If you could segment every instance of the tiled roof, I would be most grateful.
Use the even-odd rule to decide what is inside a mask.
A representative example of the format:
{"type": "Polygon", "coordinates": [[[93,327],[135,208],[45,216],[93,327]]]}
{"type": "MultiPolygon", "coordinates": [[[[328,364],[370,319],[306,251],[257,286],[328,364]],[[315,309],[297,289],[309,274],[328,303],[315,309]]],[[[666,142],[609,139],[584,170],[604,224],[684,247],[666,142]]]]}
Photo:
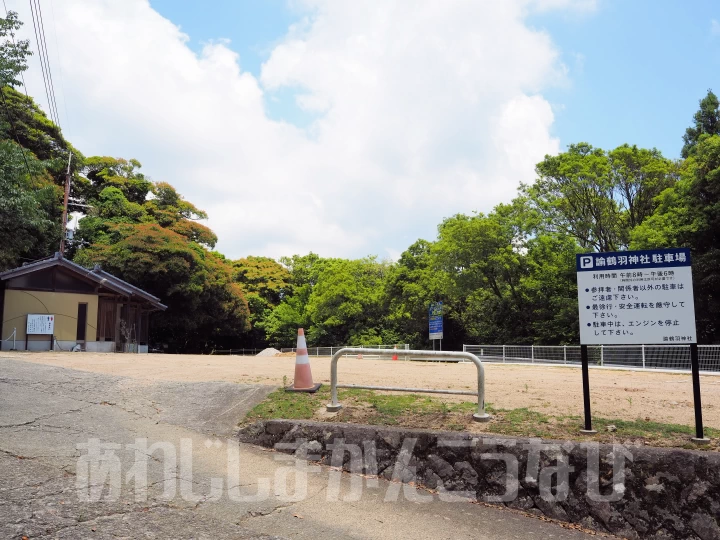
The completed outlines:
{"type": "Polygon", "coordinates": [[[97,265],[92,269],[88,269],[64,258],[58,252],[52,257],[40,260],[0,273],[0,282],[54,266],[60,266],[85,277],[107,288],[124,296],[131,297],[136,296],[145,300],[158,309],[164,310],[168,307],[161,303],[160,299],[141,289],[103,270],[97,265]]]}

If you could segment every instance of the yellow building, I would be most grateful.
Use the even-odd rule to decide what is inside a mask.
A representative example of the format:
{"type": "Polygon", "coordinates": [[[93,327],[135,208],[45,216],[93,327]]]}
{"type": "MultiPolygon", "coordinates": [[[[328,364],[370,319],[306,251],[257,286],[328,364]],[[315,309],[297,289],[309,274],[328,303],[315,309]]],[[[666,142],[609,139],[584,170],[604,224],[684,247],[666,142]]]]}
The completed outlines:
{"type": "Polygon", "coordinates": [[[54,257],[42,260],[0,273],[0,319],[2,323],[2,350],[83,350],[101,352],[148,352],[148,333],[149,317],[152,312],[167,309],[158,298],[104,271],[98,266],[92,269],[87,269],[68,260],[56,253],[54,257]]]}

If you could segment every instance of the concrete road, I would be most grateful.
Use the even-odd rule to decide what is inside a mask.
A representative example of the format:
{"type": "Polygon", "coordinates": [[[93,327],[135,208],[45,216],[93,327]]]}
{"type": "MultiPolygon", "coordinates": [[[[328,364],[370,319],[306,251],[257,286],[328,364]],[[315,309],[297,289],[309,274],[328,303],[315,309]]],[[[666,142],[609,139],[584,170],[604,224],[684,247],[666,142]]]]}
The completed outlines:
{"type": "Polygon", "coordinates": [[[270,391],[271,387],[203,382],[153,382],[78,371],[0,358],[0,539],[152,538],[165,539],[327,538],[366,538],[581,539],[591,535],[507,510],[465,502],[417,501],[412,490],[406,496],[398,484],[341,474],[323,466],[297,476],[298,466],[285,455],[237,443],[233,438],[238,420],[270,391]],[[362,487],[362,496],[352,497],[351,481],[362,487]]]}

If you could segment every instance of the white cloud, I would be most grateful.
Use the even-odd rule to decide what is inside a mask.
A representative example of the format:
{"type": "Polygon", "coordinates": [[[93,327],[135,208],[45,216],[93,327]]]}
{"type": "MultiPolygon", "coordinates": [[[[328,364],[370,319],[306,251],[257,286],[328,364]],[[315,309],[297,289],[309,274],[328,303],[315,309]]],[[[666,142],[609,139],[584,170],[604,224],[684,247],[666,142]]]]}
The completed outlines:
{"type": "Polygon", "coordinates": [[[711,22],[711,34],[714,35],[720,35],[720,23],[716,19],[712,19],[711,22]]]}
{"type": "MultiPolygon", "coordinates": [[[[136,157],[153,178],[171,182],[189,199],[210,213],[209,225],[220,235],[219,249],[231,257],[253,254],[276,256],[313,251],[330,256],[396,255],[419,237],[432,239],[442,218],[458,212],[485,211],[513,197],[519,181],[533,181],[533,165],[547,153],[557,153],[560,144],[550,133],[554,114],[541,92],[554,85],[566,84],[567,73],[548,34],[529,28],[523,20],[530,10],[563,9],[585,11],[594,7],[594,1],[550,0],[488,2],[446,1],[355,2],[348,0],[304,0],[299,7],[303,18],[274,46],[258,78],[244,71],[231,43],[218,39],[194,55],[178,27],[152,10],[147,0],[64,0],[53,8],[71,127],[70,138],[84,153],[136,157]],[[270,119],[266,108],[278,91],[296,88],[297,105],[317,118],[305,129],[270,119]]],[[[27,74],[30,91],[42,102],[38,65],[27,74]]],[[[8,8],[18,10],[31,32],[30,13],[16,0],[8,8]]]]}

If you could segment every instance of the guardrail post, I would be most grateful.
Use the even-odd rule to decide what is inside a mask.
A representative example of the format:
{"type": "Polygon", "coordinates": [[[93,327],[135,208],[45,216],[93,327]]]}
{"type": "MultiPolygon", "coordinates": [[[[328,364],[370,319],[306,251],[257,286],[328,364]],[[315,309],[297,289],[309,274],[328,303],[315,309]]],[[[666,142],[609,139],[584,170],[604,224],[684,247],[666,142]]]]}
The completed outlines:
{"type": "Polygon", "coordinates": [[[643,369],[647,368],[646,367],[645,345],[643,344],[641,345],[642,357],[642,365],[643,369]]]}
{"type": "Polygon", "coordinates": [[[567,346],[565,345],[563,345],[563,350],[564,364],[568,363],[567,362],[567,346]]]}
{"type": "Polygon", "coordinates": [[[602,344],[600,347],[600,366],[602,367],[604,364],[604,347],[602,344]]]}
{"type": "Polygon", "coordinates": [[[531,345],[531,363],[534,363],[534,345],[531,345]]]}
{"type": "Polygon", "coordinates": [[[503,363],[505,363],[506,359],[506,346],[504,345],[503,344],[502,349],[503,352],[502,357],[503,363]]]}

